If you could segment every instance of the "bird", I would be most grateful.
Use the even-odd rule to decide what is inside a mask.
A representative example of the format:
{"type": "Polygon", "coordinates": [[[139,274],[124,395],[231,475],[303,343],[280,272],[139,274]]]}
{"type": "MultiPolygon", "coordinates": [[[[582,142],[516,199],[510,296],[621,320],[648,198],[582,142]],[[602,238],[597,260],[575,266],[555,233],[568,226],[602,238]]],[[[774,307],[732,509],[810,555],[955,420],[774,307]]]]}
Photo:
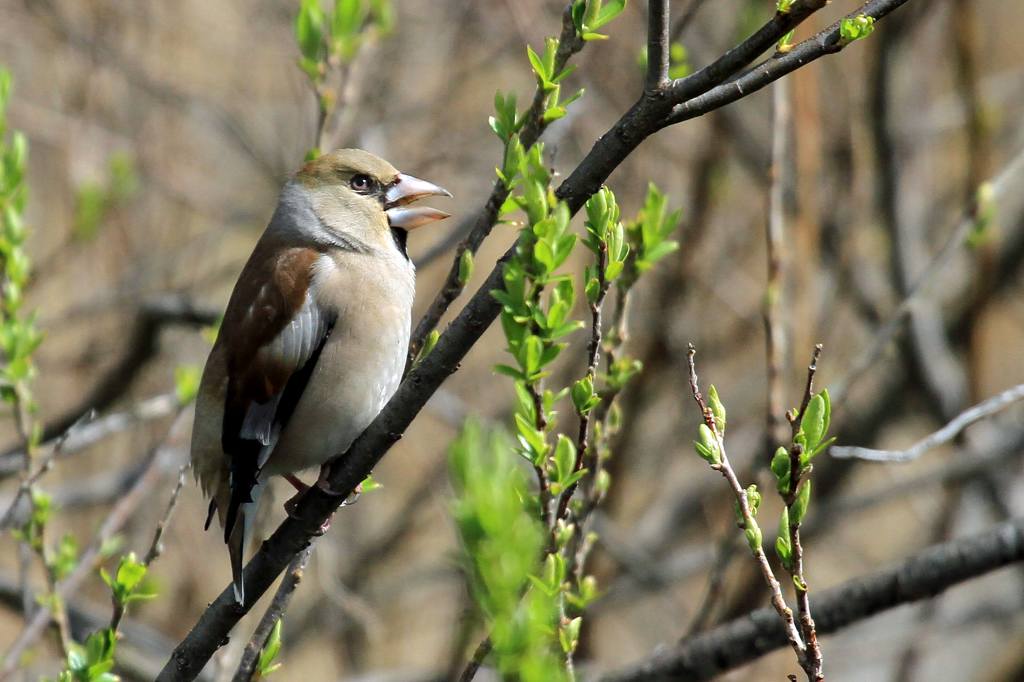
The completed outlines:
{"type": "Polygon", "coordinates": [[[342,453],[375,417],[398,388],[407,360],[416,272],[406,249],[407,232],[450,216],[442,210],[409,205],[427,196],[453,196],[442,187],[399,171],[383,159],[360,149],[337,149],[307,162],[283,185],[275,211],[242,270],[232,292],[200,381],[191,445],[191,466],[204,495],[210,499],[206,528],[217,515],[230,556],[234,597],[240,605],[246,600],[241,571],[259,497],[271,476],[282,475],[301,492],[308,487],[295,474],[320,465],[318,485],[326,490],[327,462],[342,453]]]}

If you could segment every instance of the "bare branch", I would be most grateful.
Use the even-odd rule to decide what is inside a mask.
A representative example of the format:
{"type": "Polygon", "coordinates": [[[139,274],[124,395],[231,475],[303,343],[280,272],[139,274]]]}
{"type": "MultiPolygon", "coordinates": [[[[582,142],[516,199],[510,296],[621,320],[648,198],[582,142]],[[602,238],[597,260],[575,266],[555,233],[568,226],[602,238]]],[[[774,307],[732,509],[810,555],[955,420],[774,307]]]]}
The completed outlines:
{"type": "MultiPolygon", "coordinates": [[[[895,566],[850,581],[822,593],[816,601],[817,630],[821,634],[828,634],[897,606],[932,597],[956,585],[1024,559],[1024,519],[1017,519],[999,525],[984,533],[931,547],[895,566]]],[[[754,660],[765,654],[787,645],[787,636],[775,612],[768,608],[762,608],[701,635],[687,640],[642,662],[600,678],[600,682],[652,682],[684,679],[694,681],[707,680],[754,660]]]]}
{"type": "Polygon", "coordinates": [[[648,7],[647,69],[645,87],[646,91],[653,92],[660,89],[669,82],[670,53],[669,49],[670,9],[668,0],[650,0],[648,7]]]}
{"type": "Polygon", "coordinates": [[[886,462],[908,462],[916,459],[929,450],[947,443],[954,439],[966,428],[976,422],[996,414],[1015,402],[1024,399],[1024,384],[1019,384],[963,411],[943,427],[904,450],[881,450],[851,446],[833,446],[830,450],[830,456],[837,458],[854,458],[871,461],[886,462]]]}

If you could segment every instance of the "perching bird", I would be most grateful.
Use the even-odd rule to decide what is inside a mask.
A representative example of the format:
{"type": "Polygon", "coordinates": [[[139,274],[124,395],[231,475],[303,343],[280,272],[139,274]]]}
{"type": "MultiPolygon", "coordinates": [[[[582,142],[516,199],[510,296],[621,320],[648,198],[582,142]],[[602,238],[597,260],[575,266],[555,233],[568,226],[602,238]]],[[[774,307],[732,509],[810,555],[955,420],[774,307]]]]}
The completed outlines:
{"type": "Polygon", "coordinates": [[[397,171],[389,163],[363,150],[341,149],[308,162],[283,188],[274,215],[243,269],[230,298],[217,339],[207,361],[197,400],[191,455],[194,474],[211,502],[207,528],[216,511],[228,543],[236,600],[244,602],[242,578],[243,552],[251,533],[256,504],[269,476],[284,475],[300,490],[304,487],[293,473],[315,466],[323,467],[318,485],[324,483],[325,462],[345,451],[396,391],[406,362],[414,291],[414,268],[406,252],[407,231],[449,216],[440,210],[406,205],[428,195],[452,196],[446,189],[397,171]]]}

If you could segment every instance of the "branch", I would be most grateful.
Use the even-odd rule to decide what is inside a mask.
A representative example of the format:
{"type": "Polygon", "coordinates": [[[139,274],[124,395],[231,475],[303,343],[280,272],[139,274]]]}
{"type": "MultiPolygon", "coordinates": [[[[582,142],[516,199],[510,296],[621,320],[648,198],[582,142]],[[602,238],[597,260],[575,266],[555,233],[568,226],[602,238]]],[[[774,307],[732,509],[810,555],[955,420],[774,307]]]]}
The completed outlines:
{"type": "MultiPolygon", "coordinates": [[[[932,597],[960,583],[993,571],[1024,559],[1024,519],[1017,519],[999,525],[985,533],[931,547],[895,566],[845,583],[822,593],[817,600],[815,611],[818,633],[828,634],[897,606],[932,597]]],[[[786,635],[773,609],[763,608],[721,626],[705,634],[685,641],[640,663],[600,678],[600,682],[652,682],[658,680],[689,681],[706,680],[750,662],[765,654],[787,645],[786,635]]]]}
{"type": "Polygon", "coordinates": [[[784,626],[785,635],[790,646],[794,651],[799,664],[807,672],[809,681],[817,679],[811,671],[807,645],[804,641],[796,625],[792,611],[785,601],[780,584],[775,576],[764,551],[761,535],[747,493],[738,479],[728,459],[720,426],[699,390],[695,362],[695,347],[691,342],[688,347],[687,357],[690,391],[700,410],[704,422],[714,435],[717,447],[718,461],[711,464],[711,468],[721,473],[728,483],[743,521],[742,528],[747,536],[749,548],[771,593],[771,604],[784,626]],[[750,539],[753,531],[757,536],[756,542],[750,539]]]}
{"type": "Polygon", "coordinates": [[[859,447],[830,447],[830,456],[838,458],[855,458],[864,460],[886,462],[904,462],[913,461],[929,450],[949,442],[955,438],[966,428],[974,423],[997,413],[1015,402],[1024,399],[1024,384],[1019,384],[993,397],[964,410],[943,427],[904,450],[881,450],[859,447]]]}
{"type": "MultiPolygon", "coordinates": [[[[504,262],[514,254],[515,244],[497,262],[485,281],[441,336],[434,350],[410,371],[390,401],[344,455],[335,459],[328,476],[334,494],[328,494],[315,485],[299,500],[294,517],[284,520],[246,567],[244,574],[247,602],[237,606],[230,585],[213,601],[172,655],[160,675],[159,680],[186,680],[194,678],[243,616],[276,579],[297,553],[307,547],[322,525],[400,437],[440,384],[458,369],[459,364],[500,312],[500,305],[490,292],[503,286],[504,262]]],[[[644,94],[597,143],[556,191],[556,196],[565,201],[574,214],[607,178],[643,140],[672,122],[668,119],[673,103],[661,94],[644,94]]],[[[808,57],[799,45],[778,61],[786,65],[764,74],[762,86],[802,65],[793,55],[808,57]]],[[[878,19],[909,0],[874,0],[863,7],[878,19]]],[[[687,118],[711,111],[741,97],[742,93],[732,97],[713,98],[689,109],[687,118]]]]}
{"type": "Polygon", "coordinates": [[[248,682],[253,676],[260,654],[277,622],[282,618],[292,597],[302,578],[305,567],[310,557],[312,548],[310,547],[295,557],[272,600],[246,646],[232,682],[248,682]]]}
{"type": "MultiPolygon", "coordinates": [[[[677,96],[677,90],[686,90],[677,86],[715,66],[718,62],[679,81],[673,82],[672,88],[673,100],[679,102],[664,124],[671,125],[696,117],[747,96],[791,72],[827,55],[838,53],[849,44],[840,40],[840,22],[837,21],[824,30],[797,45],[787,52],[777,54],[731,80],[719,79],[713,87],[685,101],[677,96]]],[[[870,0],[848,16],[866,15],[878,21],[910,0],[870,0]]],[[[777,34],[770,32],[772,39],[767,46],[752,56],[751,60],[791,29],[786,29],[777,34]]],[[[772,21],[746,42],[751,43],[776,20],[772,21]]],[[[791,28],[797,24],[782,23],[791,28]]],[[[749,60],[737,68],[742,68],[748,64],[749,60]]]]}
{"type": "Polygon", "coordinates": [[[672,81],[669,87],[669,95],[674,102],[681,102],[707,92],[750,64],[759,56],[771,48],[784,36],[796,27],[812,14],[826,5],[828,0],[796,0],[786,13],[776,12],[772,19],[741,44],[733,48],[707,66],[683,78],[672,81]]]}
{"type": "Polygon", "coordinates": [[[668,84],[669,80],[670,53],[669,48],[670,12],[668,0],[650,0],[648,10],[647,71],[645,85],[645,90],[652,92],[661,88],[668,84]]]}

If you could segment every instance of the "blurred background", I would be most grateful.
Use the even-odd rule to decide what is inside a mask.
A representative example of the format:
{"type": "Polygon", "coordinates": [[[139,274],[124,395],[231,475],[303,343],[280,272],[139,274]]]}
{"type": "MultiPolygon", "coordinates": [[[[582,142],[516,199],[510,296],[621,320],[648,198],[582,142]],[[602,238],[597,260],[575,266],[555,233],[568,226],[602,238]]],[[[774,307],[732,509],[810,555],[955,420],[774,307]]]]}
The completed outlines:
{"type": "MultiPolygon", "coordinates": [[[[799,401],[813,344],[825,344],[816,385],[836,391],[834,426],[840,443],[898,449],[933,431],[968,406],[1024,380],[1024,45],[1024,4],[1002,0],[915,0],[881,22],[871,37],[788,77],[789,131],[773,129],[773,87],[702,118],[662,131],[638,149],[609,180],[628,217],[640,208],[648,181],[655,181],[683,211],[678,250],[644,280],[629,312],[629,352],[646,365],[622,399],[624,422],[612,462],[613,488],[595,523],[601,538],[590,563],[605,594],[589,614],[578,659],[582,671],[609,671],[666,644],[767,603],[766,590],[738,541],[725,485],[692,451],[698,415],[685,384],[685,344],[695,342],[702,380],[715,382],[730,411],[730,456],[766,488],[768,399],[764,320],[772,149],[784,152],[774,174],[784,225],[779,305],[781,406],[799,401]],[[905,296],[917,290],[910,323],[869,362],[861,362],[905,296]],[[928,269],[958,224],[980,216],[970,240],[928,269]],[[975,202],[980,185],[995,178],[994,197],[975,202]]],[[[106,0],[0,0],[0,60],[15,78],[8,123],[29,137],[29,251],[36,269],[28,297],[44,332],[35,391],[48,440],[92,407],[99,411],[91,432],[82,426],[40,484],[60,506],[47,535],[72,532],[85,546],[129,490],[143,491],[119,531],[125,547],[144,553],[186,456],[191,415],[174,401],[175,374],[203,364],[210,342],[202,330],[219,313],[286,180],[313,143],[317,109],[291,31],[297,3],[286,0],[141,2],[106,0]]],[[[341,511],[319,543],[285,621],[282,679],[431,680],[459,666],[480,638],[457,562],[444,451],[468,415],[506,420],[513,393],[490,369],[504,356],[500,330],[490,329],[373,474],[383,487],[341,511]]],[[[332,144],[365,148],[453,191],[452,219],[414,234],[409,251],[418,264],[418,317],[447,273],[462,222],[486,200],[502,147],[487,125],[496,87],[529,101],[534,87],[524,49],[558,32],[562,3],[548,0],[395,0],[395,31],[367,44],[351,69],[332,144]]],[[[815,502],[804,542],[811,590],[826,588],[899,560],[930,544],[976,531],[1024,511],[1024,410],[1017,406],[973,428],[955,443],[906,464],[859,463],[822,456],[815,462],[815,502]]],[[[1024,566],[969,582],[926,604],[900,608],[822,640],[829,680],[1024,680],[1024,566]]],[[[220,533],[202,531],[206,505],[189,479],[151,574],[160,598],[132,607],[119,654],[125,679],[149,679],[230,576],[220,533]]],[[[566,87],[587,92],[544,136],[551,166],[566,174],[641,92],[646,3],[634,2],[608,29],[611,40],[587,44],[566,87]]],[[[702,66],[771,17],[770,0],[675,1],[673,29],[692,67],[702,66]]],[[[9,533],[0,540],[0,644],[5,651],[23,627],[18,550],[9,533]]],[[[109,617],[108,589],[91,577],[68,603],[81,628],[109,617]]],[[[18,486],[18,436],[4,419],[0,508],[18,486]]],[[[786,649],[731,674],[728,679],[780,679],[796,669],[786,649]]],[[[250,617],[208,668],[205,680],[228,675],[256,619],[250,617]]],[[[60,660],[48,636],[27,657],[22,679],[56,674],[60,660]]],[[[474,290],[516,234],[499,225],[478,255],[474,290]]],[[[860,4],[836,0],[797,31],[801,40],[860,4]]],[[[280,487],[266,509],[265,533],[275,528],[290,491],[280,487]]],[[[584,364],[582,333],[562,370],[578,374],[584,364]]],[[[765,518],[776,518],[778,500],[768,499],[765,518]]]]}

